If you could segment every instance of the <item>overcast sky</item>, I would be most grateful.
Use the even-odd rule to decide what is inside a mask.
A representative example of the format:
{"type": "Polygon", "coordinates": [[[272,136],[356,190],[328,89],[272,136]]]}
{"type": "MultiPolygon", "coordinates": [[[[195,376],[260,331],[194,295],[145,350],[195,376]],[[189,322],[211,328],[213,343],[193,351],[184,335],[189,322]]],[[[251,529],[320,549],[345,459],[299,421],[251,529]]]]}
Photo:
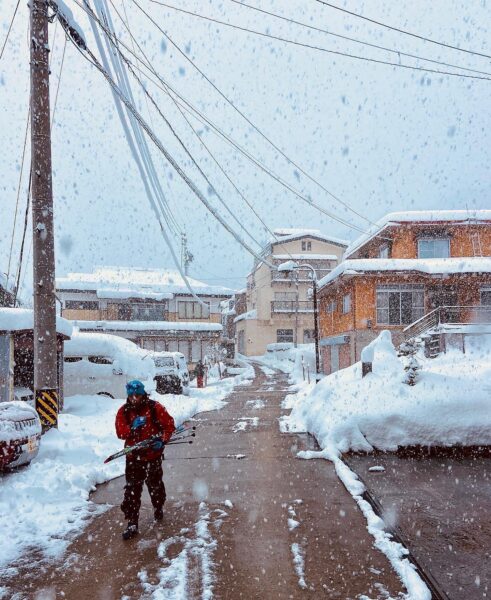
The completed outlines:
{"type": "MultiPolygon", "coordinates": [[[[491,82],[459,78],[370,63],[290,45],[206,21],[142,0],[138,0],[190,59],[196,63],[228,98],[306,171],[346,203],[365,216],[365,220],[352,213],[303,176],[263,140],[221,97],[138,9],[132,0],[124,0],[131,28],[156,69],[184,97],[287,182],[325,208],[362,229],[388,211],[433,208],[491,208],[490,144],[491,140],[491,82]]],[[[53,131],[53,155],[57,274],[92,269],[95,264],[174,268],[129,148],[106,80],[69,43],[66,48],[53,131]]],[[[28,104],[28,7],[22,1],[0,67],[0,270],[7,272],[28,104]]],[[[186,231],[195,260],[190,271],[195,278],[240,288],[253,260],[184,185],[150,142],[151,149],[168,202],[182,230],[186,231]]],[[[491,55],[490,34],[491,8],[485,0],[388,1],[348,2],[337,4],[372,18],[453,45],[491,55]]],[[[219,162],[270,227],[315,227],[341,238],[353,239],[358,233],[310,208],[194,121],[219,162]]],[[[248,0],[249,4],[343,35],[446,62],[491,73],[491,60],[420,41],[342,13],[312,0],[248,0]]],[[[165,145],[227,221],[254,246],[246,232],[262,243],[267,238],[264,228],[212,162],[167,96],[150,82],[147,87],[240,222],[242,230],[223,208],[178,145],[156,111],[149,107],[137,83],[132,83],[138,107],[165,145]]],[[[396,62],[449,70],[342,40],[269,17],[227,0],[171,0],[167,3],[245,27],[330,49],[396,62]]],[[[64,38],[60,27],[50,24],[52,55],[52,105],[56,94],[64,38]]],[[[28,175],[24,170],[10,271],[17,268],[28,175]]],[[[0,45],[1,49],[17,0],[0,0],[0,45]]],[[[66,0],[86,34],[88,45],[98,54],[88,20],[72,0],[66,0]]],[[[115,13],[113,16],[122,39],[131,44],[115,13]]],[[[24,284],[27,291],[31,286],[31,265],[29,261],[24,284]]],[[[30,255],[31,235],[29,227],[25,253],[30,255]]],[[[119,11],[123,0],[114,0],[119,11]]],[[[178,253],[180,240],[173,237],[178,253]]]]}

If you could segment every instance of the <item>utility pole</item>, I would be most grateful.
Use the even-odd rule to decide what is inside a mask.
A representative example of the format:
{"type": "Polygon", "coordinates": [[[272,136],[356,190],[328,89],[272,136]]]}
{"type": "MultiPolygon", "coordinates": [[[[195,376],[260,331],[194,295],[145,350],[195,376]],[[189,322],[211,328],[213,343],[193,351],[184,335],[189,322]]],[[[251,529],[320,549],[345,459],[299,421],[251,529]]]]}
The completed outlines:
{"type": "Polygon", "coordinates": [[[36,405],[44,429],[58,426],[58,402],[59,398],[57,364],[54,240],[51,150],[49,85],[48,0],[30,0],[30,63],[31,85],[30,103],[31,117],[31,178],[33,242],[34,342],[34,382],[36,405]]]}
{"type": "Polygon", "coordinates": [[[296,290],[295,294],[295,317],[294,340],[294,348],[298,348],[298,327],[299,305],[299,289],[298,272],[296,269],[294,272],[296,290]]]}

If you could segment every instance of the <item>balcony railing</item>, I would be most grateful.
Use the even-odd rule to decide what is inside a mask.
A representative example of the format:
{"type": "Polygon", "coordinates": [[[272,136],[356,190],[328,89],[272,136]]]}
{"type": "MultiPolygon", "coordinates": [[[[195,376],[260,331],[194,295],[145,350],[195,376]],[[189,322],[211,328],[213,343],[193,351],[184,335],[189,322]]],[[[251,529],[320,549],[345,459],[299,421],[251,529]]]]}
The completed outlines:
{"type": "Polygon", "coordinates": [[[294,314],[298,309],[298,313],[313,313],[313,301],[298,301],[298,303],[294,300],[276,300],[271,302],[271,313],[274,314],[281,313],[294,314]]]}
{"type": "Polygon", "coordinates": [[[437,329],[440,325],[449,324],[469,324],[482,323],[491,324],[491,306],[475,305],[477,306],[446,306],[438,307],[433,310],[405,328],[403,332],[407,339],[416,337],[430,330],[437,329]]]}

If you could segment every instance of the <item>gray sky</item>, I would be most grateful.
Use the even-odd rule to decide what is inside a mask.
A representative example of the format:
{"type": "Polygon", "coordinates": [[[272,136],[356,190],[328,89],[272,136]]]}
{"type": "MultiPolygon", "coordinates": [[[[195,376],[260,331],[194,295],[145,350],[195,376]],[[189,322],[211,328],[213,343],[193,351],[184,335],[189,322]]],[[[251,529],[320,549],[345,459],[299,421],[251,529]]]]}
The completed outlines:
{"type": "MultiPolygon", "coordinates": [[[[373,221],[388,211],[433,208],[490,208],[491,82],[437,75],[378,65],[289,45],[211,23],[153,4],[148,0],[138,1],[185,52],[246,115],[295,161],[341,199],[373,221]]],[[[91,269],[96,264],[174,268],[127,144],[105,79],[67,44],[53,132],[53,148],[57,273],[91,269]]],[[[124,0],[132,30],[157,69],[180,93],[284,179],[327,209],[365,230],[369,222],[353,215],[299,173],[240,118],[129,0],[124,0]]],[[[28,102],[28,7],[22,1],[0,67],[0,220],[0,270],[7,271],[28,102]]],[[[239,288],[253,258],[234,241],[187,189],[150,143],[168,201],[179,223],[186,230],[195,259],[190,274],[199,279],[239,288]]],[[[490,54],[490,8],[485,1],[392,2],[373,0],[369,3],[347,0],[343,7],[447,43],[490,54]]],[[[336,236],[351,239],[358,233],[318,213],[269,178],[209,132],[202,135],[232,178],[270,227],[317,227],[336,236]]],[[[345,35],[462,66],[491,72],[491,61],[410,38],[323,6],[314,0],[248,0],[250,4],[345,35]]],[[[399,57],[272,19],[229,1],[168,0],[190,10],[247,27],[327,48],[397,62],[399,57]]],[[[267,236],[260,223],[209,159],[175,108],[162,92],[149,83],[148,88],[246,230],[261,242],[267,236]]],[[[163,141],[229,223],[239,230],[186,158],[156,112],[149,111],[142,92],[132,83],[139,109],[163,141]]],[[[52,104],[55,95],[64,39],[58,26],[52,46],[52,104]]],[[[11,272],[17,265],[28,172],[23,173],[11,272]]],[[[15,0],[1,0],[0,48],[15,6],[15,0]]],[[[90,47],[97,53],[86,17],[71,0],[66,0],[86,33],[90,47]]],[[[31,268],[29,263],[24,285],[30,290],[31,268]]],[[[130,43],[114,14],[120,36],[130,43]]],[[[402,64],[423,64],[401,57],[402,64]]],[[[119,10],[123,0],[114,0],[119,10]]]]}

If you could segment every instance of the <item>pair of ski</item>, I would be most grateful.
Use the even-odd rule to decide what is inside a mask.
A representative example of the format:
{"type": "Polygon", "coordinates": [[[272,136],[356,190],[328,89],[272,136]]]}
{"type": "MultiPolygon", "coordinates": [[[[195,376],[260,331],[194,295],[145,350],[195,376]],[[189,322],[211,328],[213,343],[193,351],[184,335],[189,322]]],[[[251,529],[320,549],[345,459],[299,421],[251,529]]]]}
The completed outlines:
{"type": "MultiPolygon", "coordinates": [[[[125,456],[139,450],[150,448],[155,442],[162,441],[162,437],[161,434],[156,434],[132,446],[127,447],[111,455],[104,460],[105,464],[120,457],[125,456]]],[[[188,426],[182,425],[177,427],[169,441],[165,443],[165,446],[174,445],[184,443],[190,444],[194,441],[187,438],[195,437],[196,426],[188,426]]]]}

